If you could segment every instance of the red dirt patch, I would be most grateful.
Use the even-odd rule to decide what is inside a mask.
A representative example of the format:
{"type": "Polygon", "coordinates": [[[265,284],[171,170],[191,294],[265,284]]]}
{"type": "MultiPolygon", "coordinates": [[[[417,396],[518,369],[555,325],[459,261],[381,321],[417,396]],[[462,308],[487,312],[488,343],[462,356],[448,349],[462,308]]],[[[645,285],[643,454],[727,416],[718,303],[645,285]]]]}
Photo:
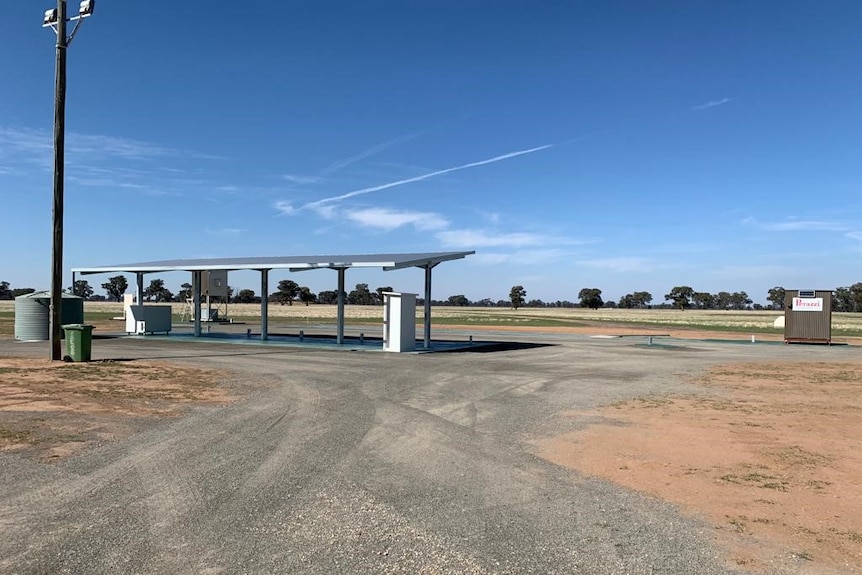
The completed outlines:
{"type": "Polygon", "coordinates": [[[862,573],[862,364],[786,363],[728,365],[713,369],[699,380],[706,394],[689,397],[646,397],[606,407],[593,414],[569,413],[569,417],[602,415],[609,423],[593,425],[585,430],[536,442],[541,455],[554,462],[681,505],[685,511],[704,518],[715,526],[717,537],[734,564],[759,572],[777,564],[794,564],[804,573],[862,573]]]}
{"type": "Polygon", "coordinates": [[[0,359],[0,452],[15,450],[47,461],[78,452],[89,445],[126,436],[143,426],[152,418],[177,415],[191,403],[223,404],[231,400],[228,390],[218,385],[223,376],[217,372],[144,361],[107,361],[84,363],[65,363],[28,359],[0,359]]]}

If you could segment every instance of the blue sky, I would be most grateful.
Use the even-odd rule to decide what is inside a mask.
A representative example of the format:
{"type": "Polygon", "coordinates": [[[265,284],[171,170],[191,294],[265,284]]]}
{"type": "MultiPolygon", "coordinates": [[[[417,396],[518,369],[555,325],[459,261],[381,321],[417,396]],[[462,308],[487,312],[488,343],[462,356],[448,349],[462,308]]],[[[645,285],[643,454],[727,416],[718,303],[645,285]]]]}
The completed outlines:
{"type": "MultiPolygon", "coordinates": [[[[599,287],[607,300],[642,289],[653,293],[656,304],[675,285],[690,285],[698,291],[744,291],[761,303],[770,287],[830,288],[862,281],[862,104],[862,5],[855,1],[803,2],[698,1],[630,2],[467,0],[265,2],[261,0],[152,3],[101,0],[68,51],[65,268],[190,257],[477,250],[477,255],[435,269],[434,297],[506,298],[511,285],[523,284],[529,299],[574,300],[582,287],[599,287]]],[[[5,241],[0,257],[0,278],[15,287],[48,288],[50,273],[54,43],[51,31],[40,27],[43,6],[29,2],[4,2],[0,31],[0,189],[5,241]]],[[[392,272],[349,271],[346,282],[421,292],[421,270],[392,272]]],[[[317,291],[334,288],[335,273],[272,274],[271,283],[288,277],[317,291]]],[[[257,275],[235,274],[230,284],[257,289],[257,275]]],[[[188,280],[182,273],[163,276],[170,288],[188,280]]],[[[108,276],[91,276],[91,285],[101,284],[108,276]]]]}

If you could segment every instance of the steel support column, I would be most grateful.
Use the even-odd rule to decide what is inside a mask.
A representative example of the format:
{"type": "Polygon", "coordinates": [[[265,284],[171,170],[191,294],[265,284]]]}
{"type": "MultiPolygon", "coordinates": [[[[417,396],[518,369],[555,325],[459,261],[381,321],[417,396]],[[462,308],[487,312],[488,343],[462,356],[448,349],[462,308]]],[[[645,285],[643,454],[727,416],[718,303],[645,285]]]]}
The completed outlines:
{"type": "Polygon", "coordinates": [[[342,345],[344,342],[345,306],[344,296],[345,292],[345,272],[346,268],[340,267],[337,268],[338,276],[337,299],[337,344],[342,345]]]}
{"type": "Polygon", "coordinates": [[[269,269],[261,269],[261,333],[260,338],[262,342],[268,340],[268,275],[269,269]]]}
{"type": "Polygon", "coordinates": [[[193,309],[194,313],[193,317],[194,325],[194,337],[200,337],[201,335],[201,271],[192,271],[193,283],[193,309]]]}
{"type": "Polygon", "coordinates": [[[432,283],[432,269],[438,264],[431,264],[424,266],[425,276],[424,309],[424,342],[423,346],[427,351],[431,346],[431,305],[432,283]]]}
{"type": "Polygon", "coordinates": [[[143,305],[143,295],[144,289],[143,285],[144,279],[144,272],[136,272],[136,305],[143,305]]]}

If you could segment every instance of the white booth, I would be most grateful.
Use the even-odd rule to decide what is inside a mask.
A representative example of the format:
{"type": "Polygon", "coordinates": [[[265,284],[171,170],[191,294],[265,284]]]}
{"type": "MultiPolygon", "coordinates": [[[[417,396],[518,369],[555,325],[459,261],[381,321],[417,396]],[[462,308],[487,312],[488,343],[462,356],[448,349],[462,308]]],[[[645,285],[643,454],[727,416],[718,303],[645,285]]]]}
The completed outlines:
{"type": "Polygon", "coordinates": [[[384,317],[383,350],[391,352],[405,352],[414,351],[416,346],[416,300],[417,294],[409,293],[383,292],[384,302],[384,317]]]}
{"type": "Polygon", "coordinates": [[[157,305],[131,305],[126,308],[125,331],[130,334],[165,333],[169,333],[172,327],[171,306],[157,305]]]}

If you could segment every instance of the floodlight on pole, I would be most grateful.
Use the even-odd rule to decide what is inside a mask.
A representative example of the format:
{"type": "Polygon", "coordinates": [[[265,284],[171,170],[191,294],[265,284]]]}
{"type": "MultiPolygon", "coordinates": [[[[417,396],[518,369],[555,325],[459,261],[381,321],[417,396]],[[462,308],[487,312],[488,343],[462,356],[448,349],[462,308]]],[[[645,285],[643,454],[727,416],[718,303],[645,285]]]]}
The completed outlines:
{"type": "Polygon", "coordinates": [[[54,126],[54,176],[52,222],[52,248],[50,310],[50,360],[61,360],[61,318],[63,267],[63,235],[64,183],[66,59],[67,48],[77,32],[83,19],[92,15],[95,0],[85,0],[80,3],[78,16],[67,19],[66,0],[58,0],[56,9],[44,11],[43,26],[52,28],[57,36],[56,50],[54,126]],[[76,22],[71,34],[67,36],[65,24],[70,21],[76,22]]]}

